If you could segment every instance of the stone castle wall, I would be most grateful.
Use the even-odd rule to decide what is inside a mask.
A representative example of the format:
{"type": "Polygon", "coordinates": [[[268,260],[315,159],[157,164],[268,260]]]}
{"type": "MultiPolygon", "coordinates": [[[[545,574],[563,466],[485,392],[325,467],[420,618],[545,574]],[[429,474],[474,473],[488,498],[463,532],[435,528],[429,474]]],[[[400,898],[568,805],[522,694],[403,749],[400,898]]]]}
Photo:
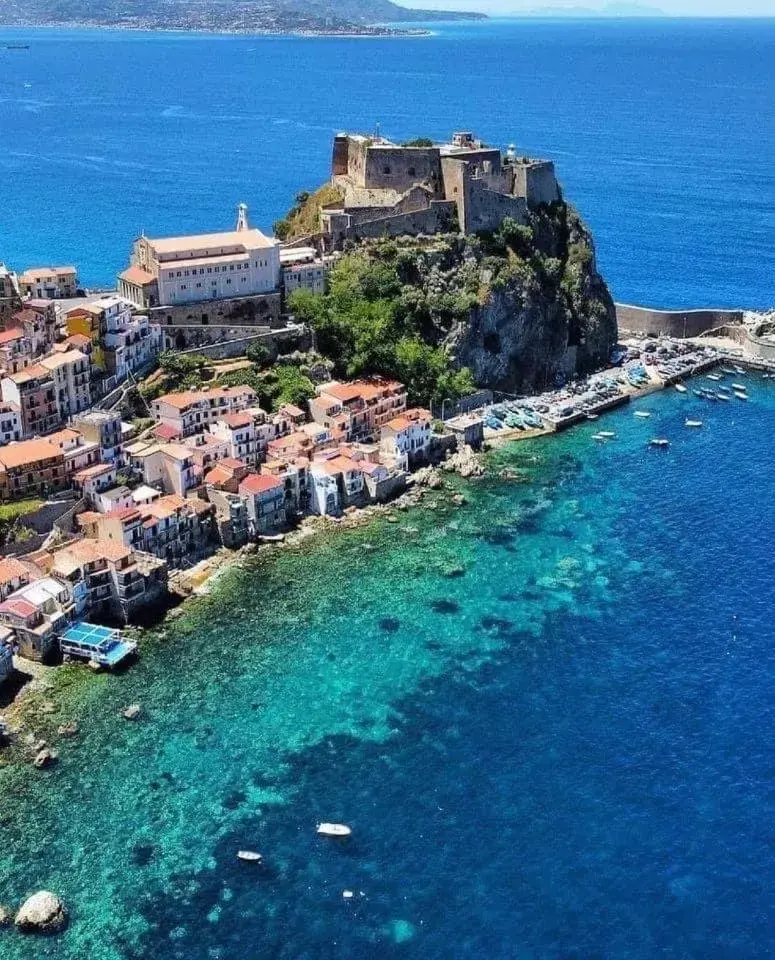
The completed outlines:
{"type": "Polygon", "coordinates": [[[258,326],[272,327],[281,325],[282,300],[280,292],[273,292],[225,300],[209,300],[186,304],[162,306],[150,308],[148,312],[151,322],[160,324],[162,328],[193,326],[199,327],[216,326],[237,326],[241,327],[258,326]]]}
{"type": "Polygon", "coordinates": [[[355,238],[363,238],[396,237],[404,235],[430,235],[451,230],[456,222],[456,204],[448,201],[433,201],[428,209],[376,219],[355,225],[350,229],[348,236],[355,238]]]}
{"type": "Polygon", "coordinates": [[[526,198],[528,205],[533,206],[543,203],[551,203],[560,199],[560,192],[555,173],[554,164],[550,161],[531,161],[524,163],[518,162],[514,164],[514,193],[526,198]]]}

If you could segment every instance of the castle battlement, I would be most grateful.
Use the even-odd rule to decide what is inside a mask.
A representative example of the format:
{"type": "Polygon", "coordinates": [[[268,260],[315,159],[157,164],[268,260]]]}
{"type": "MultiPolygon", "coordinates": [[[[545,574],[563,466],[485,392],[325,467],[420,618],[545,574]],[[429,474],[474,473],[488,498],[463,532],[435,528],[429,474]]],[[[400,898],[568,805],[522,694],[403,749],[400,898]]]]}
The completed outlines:
{"type": "Polygon", "coordinates": [[[469,132],[457,132],[447,144],[426,141],[398,144],[380,136],[339,134],[334,140],[332,160],[332,183],[342,191],[343,201],[324,208],[321,215],[322,229],[331,247],[338,247],[345,239],[371,236],[430,233],[457,228],[466,233],[496,229],[506,216],[523,222],[530,207],[561,199],[552,161],[518,158],[513,146],[503,155],[500,149],[488,146],[469,132]]]}

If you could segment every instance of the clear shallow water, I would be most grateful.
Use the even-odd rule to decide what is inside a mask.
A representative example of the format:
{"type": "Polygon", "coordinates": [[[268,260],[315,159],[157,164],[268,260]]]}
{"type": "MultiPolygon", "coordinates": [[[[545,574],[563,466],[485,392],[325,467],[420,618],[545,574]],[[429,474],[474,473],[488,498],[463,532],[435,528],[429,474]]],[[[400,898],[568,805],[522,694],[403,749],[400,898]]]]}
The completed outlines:
{"type": "Polygon", "coordinates": [[[34,941],[2,934],[3,958],[141,958],[517,957],[522,958],[763,958],[773,956],[772,759],[773,628],[771,427],[775,392],[759,381],[748,403],[706,405],[672,392],[639,402],[653,417],[639,421],[628,408],[605,419],[619,438],[601,448],[590,439],[598,423],[546,442],[513,445],[495,454],[496,478],[465,486],[469,506],[399,514],[400,522],[341,533],[223,577],[209,599],[193,604],[183,618],[147,640],[142,661],[122,678],[62,674],[69,687],[55,724],[77,715],[84,730],[50,773],[0,771],[0,902],[14,903],[40,885],[58,890],[73,908],[73,926],[58,940],[34,941]],[[320,819],[344,820],[356,831],[346,847],[317,840],[313,828],[320,819]],[[233,854],[247,846],[268,858],[265,874],[237,863],[233,854]],[[138,698],[146,708],[144,720],[128,725],[117,711],[138,698]],[[523,484],[496,479],[503,465],[520,470],[523,484]],[[656,434],[673,440],[668,453],[645,447],[656,434]],[[688,411],[706,421],[700,432],[682,426],[688,411]]]}
{"type": "Polygon", "coordinates": [[[496,21],[486,24],[436,26],[433,38],[396,40],[222,37],[114,32],[0,29],[0,42],[30,42],[29,52],[0,50],[0,257],[21,268],[34,263],[75,261],[86,283],[110,283],[126,263],[132,239],[144,229],[150,236],[230,226],[238,201],[248,201],[254,221],[266,229],[287,210],[294,195],[328,178],[331,136],[340,129],[372,130],[377,122],[385,134],[403,139],[419,135],[447,137],[453,129],[473,129],[489,141],[555,159],[566,192],[594,229],[602,268],[617,299],[663,306],[770,306],[775,300],[773,250],[775,246],[771,160],[775,152],[775,21],[597,21],[585,22],[496,21]]]}

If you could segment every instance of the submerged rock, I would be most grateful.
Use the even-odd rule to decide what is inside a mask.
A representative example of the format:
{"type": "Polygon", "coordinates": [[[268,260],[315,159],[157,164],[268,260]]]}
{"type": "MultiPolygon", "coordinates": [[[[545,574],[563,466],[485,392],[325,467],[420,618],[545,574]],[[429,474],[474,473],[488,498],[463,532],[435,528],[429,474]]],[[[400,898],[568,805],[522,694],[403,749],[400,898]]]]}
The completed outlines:
{"type": "Polygon", "coordinates": [[[448,614],[459,612],[460,608],[459,604],[455,601],[450,599],[442,598],[437,600],[432,601],[431,606],[434,612],[448,614]]]}
{"type": "Polygon", "coordinates": [[[54,933],[63,929],[67,922],[67,913],[63,902],[54,894],[48,891],[39,891],[27,899],[20,908],[15,919],[16,926],[23,932],[44,933],[54,933]]]}
{"type": "Polygon", "coordinates": [[[47,747],[45,747],[36,753],[33,764],[37,769],[44,769],[54,764],[58,759],[58,754],[53,750],[47,747]]]}
{"type": "Polygon", "coordinates": [[[79,725],[75,720],[69,723],[60,725],[57,729],[58,735],[64,738],[71,738],[76,736],[80,731],[79,725]]]}
{"type": "Polygon", "coordinates": [[[7,908],[0,904],[0,928],[9,926],[13,921],[13,915],[7,908]]]}
{"type": "Polygon", "coordinates": [[[122,716],[128,720],[135,720],[139,718],[142,713],[142,706],[138,703],[132,704],[122,711],[122,716]]]}

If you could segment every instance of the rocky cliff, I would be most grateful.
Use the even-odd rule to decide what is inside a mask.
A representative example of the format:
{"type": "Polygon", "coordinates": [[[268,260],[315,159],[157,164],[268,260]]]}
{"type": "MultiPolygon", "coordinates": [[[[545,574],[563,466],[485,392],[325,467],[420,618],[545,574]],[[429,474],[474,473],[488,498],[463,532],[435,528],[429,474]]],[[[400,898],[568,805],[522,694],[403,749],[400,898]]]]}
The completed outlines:
{"type": "Polygon", "coordinates": [[[574,209],[561,202],[531,212],[527,225],[506,220],[496,234],[472,237],[453,236],[373,241],[360,248],[354,255],[369,257],[382,273],[394,271],[400,288],[395,299],[398,317],[408,318],[426,343],[444,347],[455,367],[469,367],[477,385],[510,392],[525,392],[545,388],[577,373],[582,374],[606,364],[617,338],[616,316],[612,298],[596,267],[592,237],[574,209]]]}

